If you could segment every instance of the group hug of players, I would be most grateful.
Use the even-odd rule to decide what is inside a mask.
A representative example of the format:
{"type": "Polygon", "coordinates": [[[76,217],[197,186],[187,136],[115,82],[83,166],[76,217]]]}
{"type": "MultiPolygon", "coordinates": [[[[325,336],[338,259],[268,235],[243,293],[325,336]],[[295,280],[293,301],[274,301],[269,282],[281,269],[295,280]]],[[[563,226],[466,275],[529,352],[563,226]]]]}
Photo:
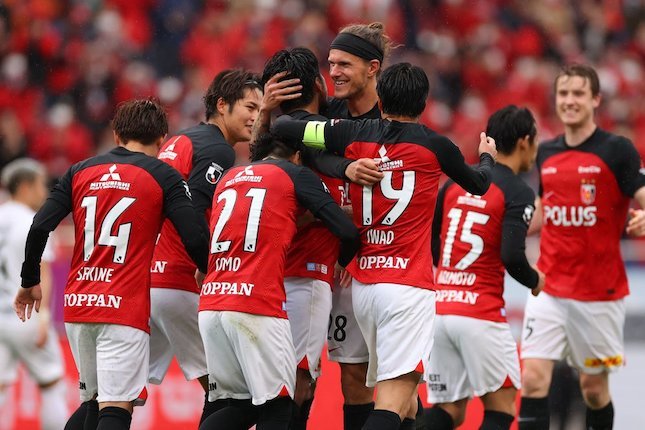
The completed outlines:
{"type": "Polygon", "coordinates": [[[612,429],[613,413],[607,374],[623,365],[624,300],[629,291],[618,245],[627,220],[627,233],[645,236],[645,211],[628,208],[632,197],[645,208],[645,172],[631,142],[595,126],[594,110],[600,103],[599,79],[592,68],[582,65],[566,66],[554,81],[555,103],[566,133],[538,146],[536,121],[528,109],[509,105],[492,114],[479,140],[480,165],[469,167],[454,142],[418,123],[429,93],[429,80],[421,68],[403,62],[381,70],[391,45],[380,24],[346,26],[331,44],[328,58],[335,97],[329,99],[315,54],[303,47],[279,52],[267,61],[262,77],[238,69],[217,74],[205,96],[205,121],[165,139],[169,128],[163,108],[153,100],[133,100],[120,105],[112,122],[117,148],[70,167],[36,215],[28,235],[15,311],[23,321],[40,305],[40,260],[49,234],[71,211],[77,236],[64,301],[65,326],[79,374],[81,405],[68,421],[65,429],[129,429],[133,405],[144,400],[146,383],[160,384],[174,356],[188,380],[198,379],[207,394],[199,429],[305,429],[325,341],[330,359],[341,363],[344,429],[453,429],[463,422],[468,398],[480,396],[485,408],[481,429],[508,429],[516,416],[515,397],[521,386],[520,430],[549,429],[547,394],[554,361],[567,357],[580,373],[589,429],[612,429]],[[504,313],[504,270],[530,290],[521,344],[522,376],[516,346],[504,313]],[[538,269],[530,266],[524,252],[528,229],[542,228],[538,269]],[[539,197],[517,175],[532,168],[536,157],[540,176],[539,197]],[[235,167],[234,144],[251,141],[251,164],[235,167]],[[431,409],[421,410],[416,387],[426,382],[431,409]],[[439,191],[441,174],[450,177],[439,191]]]}

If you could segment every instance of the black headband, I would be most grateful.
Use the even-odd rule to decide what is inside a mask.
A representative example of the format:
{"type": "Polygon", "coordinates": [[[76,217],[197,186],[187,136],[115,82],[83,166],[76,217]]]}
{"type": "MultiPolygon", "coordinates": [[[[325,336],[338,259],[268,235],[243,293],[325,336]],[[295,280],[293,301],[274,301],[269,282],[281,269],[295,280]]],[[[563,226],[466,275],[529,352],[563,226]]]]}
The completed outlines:
{"type": "Polygon", "coordinates": [[[352,54],[369,61],[375,59],[382,63],[384,58],[384,54],[382,50],[373,44],[362,38],[351,33],[343,32],[336,37],[331,44],[330,49],[338,49],[352,54]]]}

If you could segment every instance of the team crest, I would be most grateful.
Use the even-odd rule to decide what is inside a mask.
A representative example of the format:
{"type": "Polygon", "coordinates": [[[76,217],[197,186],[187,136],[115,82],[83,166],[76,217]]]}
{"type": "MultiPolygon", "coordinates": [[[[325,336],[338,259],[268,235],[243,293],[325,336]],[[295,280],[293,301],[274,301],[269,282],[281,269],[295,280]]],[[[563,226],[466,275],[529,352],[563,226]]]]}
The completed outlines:
{"type": "Polygon", "coordinates": [[[581,200],[584,204],[589,205],[593,204],[595,200],[596,194],[596,186],[594,181],[587,182],[583,180],[581,184],[580,193],[581,200]]]}
{"type": "Polygon", "coordinates": [[[223,172],[223,168],[221,166],[214,162],[213,161],[206,172],[205,177],[208,182],[214,185],[218,182],[221,177],[223,172]]]}

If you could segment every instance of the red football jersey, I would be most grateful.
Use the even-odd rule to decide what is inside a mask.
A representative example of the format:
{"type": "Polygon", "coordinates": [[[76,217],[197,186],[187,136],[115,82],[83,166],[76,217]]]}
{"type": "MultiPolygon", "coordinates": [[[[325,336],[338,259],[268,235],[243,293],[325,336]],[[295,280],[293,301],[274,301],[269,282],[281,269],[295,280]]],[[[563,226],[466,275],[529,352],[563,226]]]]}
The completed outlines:
{"type": "Polygon", "coordinates": [[[629,293],[624,264],[621,258],[619,244],[623,232],[630,198],[636,190],[645,185],[645,174],[639,170],[641,163],[638,153],[627,139],[597,129],[585,142],[574,148],[568,147],[561,136],[540,145],[537,160],[540,173],[543,222],[538,266],[546,275],[545,291],[554,296],[585,301],[599,301],[620,299],[629,293]]]}
{"type": "Polygon", "coordinates": [[[283,160],[270,159],[231,169],[220,181],[216,189],[211,217],[211,230],[210,255],[208,273],[201,289],[200,310],[227,310],[283,318],[287,318],[284,305],[286,299],[283,282],[287,251],[296,231],[296,216],[306,208],[316,216],[329,209],[328,205],[335,206],[334,219],[342,220],[352,228],[351,223],[325,190],[319,178],[309,169],[295,165],[283,160]]]}
{"type": "MultiPolygon", "coordinates": [[[[192,195],[194,205],[198,212],[205,212],[208,220],[214,189],[223,172],[233,166],[235,159],[234,149],[225,141],[219,129],[215,125],[202,123],[198,125],[182,131],[178,135],[168,139],[159,152],[158,158],[176,169],[187,182],[192,195]]],[[[169,220],[165,220],[155,248],[151,271],[152,287],[176,289],[199,293],[199,289],[194,278],[196,267],[186,251],[175,228],[169,220]]]]}
{"type": "Polygon", "coordinates": [[[515,248],[523,253],[527,228],[533,213],[534,193],[526,184],[507,167],[497,163],[493,171],[493,182],[484,196],[474,196],[452,182],[448,182],[440,192],[436,222],[440,222],[440,237],[433,233],[440,253],[435,280],[437,295],[436,314],[452,314],[499,322],[507,321],[503,297],[505,267],[502,258],[502,246],[504,241],[521,241],[515,248]],[[510,232],[517,226],[514,234],[510,232]]]}

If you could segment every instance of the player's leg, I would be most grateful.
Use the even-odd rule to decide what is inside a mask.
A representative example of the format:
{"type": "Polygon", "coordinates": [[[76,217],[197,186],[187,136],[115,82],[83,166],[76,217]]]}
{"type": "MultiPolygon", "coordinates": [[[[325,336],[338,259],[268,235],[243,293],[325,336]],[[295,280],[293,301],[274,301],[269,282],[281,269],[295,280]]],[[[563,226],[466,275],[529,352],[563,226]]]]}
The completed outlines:
{"type": "Polygon", "coordinates": [[[611,430],[613,427],[614,413],[613,402],[612,404],[609,388],[609,377],[607,372],[595,375],[580,373],[580,384],[584,400],[587,406],[586,417],[586,425],[587,429],[600,430],[611,430]]]}
{"type": "Polygon", "coordinates": [[[519,430],[543,430],[548,429],[550,419],[548,401],[548,394],[555,362],[565,357],[568,351],[568,338],[565,329],[567,322],[566,302],[542,292],[537,298],[529,294],[525,312],[521,346],[522,372],[522,396],[518,424],[519,430]]]}
{"type": "Polygon", "coordinates": [[[457,428],[464,422],[465,418],[468,401],[468,397],[449,403],[435,403],[432,407],[427,409],[425,415],[427,428],[434,430],[451,430],[457,428]]]}
{"type": "Polygon", "coordinates": [[[218,403],[219,409],[207,417],[200,425],[199,430],[216,430],[225,428],[231,430],[247,430],[257,422],[259,414],[258,408],[253,405],[250,398],[241,400],[231,399],[217,401],[212,403],[218,403]]]}
{"type": "Polygon", "coordinates": [[[11,322],[7,319],[3,319],[0,323],[3,324],[3,328],[0,332],[0,369],[3,369],[0,373],[0,411],[7,399],[9,390],[11,386],[17,378],[18,357],[15,351],[14,344],[14,339],[12,339],[12,330],[8,329],[11,322]],[[4,327],[8,328],[5,331],[4,327]]]}
{"type": "Polygon", "coordinates": [[[344,400],[343,410],[344,424],[344,430],[360,430],[374,407],[374,388],[365,386],[368,363],[368,353],[366,344],[354,314],[352,302],[352,289],[342,287],[336,283],[332,296],[332,306],[329,323],[328,344],[329,360],[338,362],[340,366],[341,388],[344,400]]]}
{"type": "Polygon", "coordinates": [[[410,372],[410,373],[396,377],[392,379],[380,381],[376,384],[376,390],[377,394],[374,409],[366,421],[364,428],[366,430],[396,430],[401,428],[403,420],[408,419],[408,426],[414,422],[414,417],[416,414],[416,396],[415,395],[421,375],[419,372],[410,372]],[[414,402],[414,408],[410,407],[412,399],[414,402]]]}
{"type": "Polygon", "coordinates": [[[506,387],[490,393],[480,396],[484,406],[484,420],[479,430],[509,430],[517,412],[515,404],[517,393],[516,387],[506,387]]]}

